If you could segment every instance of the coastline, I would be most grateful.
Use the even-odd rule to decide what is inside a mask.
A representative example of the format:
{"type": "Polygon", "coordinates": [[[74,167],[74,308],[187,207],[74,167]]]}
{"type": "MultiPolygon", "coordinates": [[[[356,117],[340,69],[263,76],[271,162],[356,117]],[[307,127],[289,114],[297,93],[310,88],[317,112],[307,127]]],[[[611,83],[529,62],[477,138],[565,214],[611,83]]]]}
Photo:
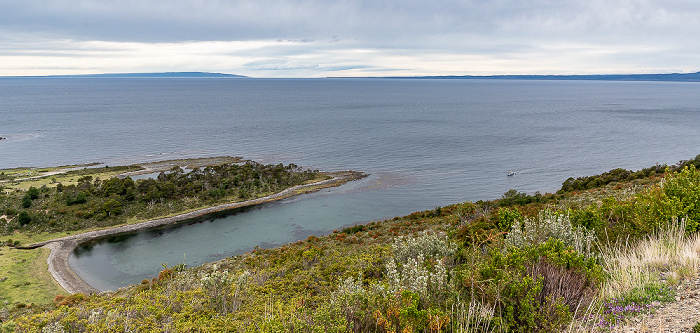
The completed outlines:
{"type": "Polygon", "coordinates": [[[47,260],[48,270],[61,287],[71,294],[78,293],[89,294],[101,292],[88,284],[73,271],[68,263],[68,257],[75,248],[82,243],[97,239],[145,229],[150,229],[178,223],[210,214],[276,201],[298,195],[317,191],[324,188],[339,186],[348,182],[366,177],[364,173],[352,171],[327,172],[332,178],[308,184],[294,186],[277,193],[255,199],[239,202],[230,203],[199,209],[169,217],[160,218],[133,224],[119,226],[72,235],[27,245],[18,248],[25,249],[33,249],[41,247],[49,248],[51,252],[47,260]]]}

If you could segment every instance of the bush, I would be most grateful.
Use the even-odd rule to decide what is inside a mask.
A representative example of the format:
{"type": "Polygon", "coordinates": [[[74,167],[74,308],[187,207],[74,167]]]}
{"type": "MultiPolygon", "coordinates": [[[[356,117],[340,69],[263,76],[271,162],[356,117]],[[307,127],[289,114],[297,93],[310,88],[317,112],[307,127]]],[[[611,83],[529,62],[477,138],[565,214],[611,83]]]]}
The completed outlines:
{"type": "Polygon", "coordinates": [[[78,192],[75,198],[74,203],[78,204],[82,204],[87,202],[87,196],[84,191],[79,191],[81,192],[78,192]]]}
{"type": "Polygon", "coordinates": [[[589,257],[593,255],[592,250],[592,245],[595,239],[593,232],[581,227],[574,229],[568,215],[559,214],[550,210],[543,210],[539,212],[537,219],[525,219],[521,228],[516,221],[515,225],[511,228],[511,232],[506,237],[505,245],[513,247],[524,247],[531,246],[546,242],[551,239],[558,240],[573,247],[576,252],[583,254],[589,257]]]}
{"type": "Polygon", "coordinates": [[[586,308],[593,300],[596,291],[603,278],[603,270],[594,260],[576,252],[570,247],[565,246],[561,240],[551,239],[545,243],[520,247],[510,247],[505,252],[493,251],[479,269],[477,280],[481,285],[465,293],[481,292],[481,297],[497,306],[496,324],[507,330],[522,332],[550,332],[557,331],[571,319],[573,312],[580,308],[586,308]]]}
{"type": "Polygon", "coordinates": [[[397,237],[392,244],[392,251],[396,260],[402,263],[406,262],[411,258],[416,258],[421,255],[428,259],[440,259],[453,256],[456,251],[456,245],[449,241],[446,236],[440,236],[434,232],[430,233],[424,232],[414,238],[401,236],[397,237]]]}
{"type": "Polygon", "coordinates": [[[36,189],[38,188],[32,186],[32,187],[29,188],[26,194],[28,195],[31,200],[33,200],[37,199],[40,193],[39,189],[36,189]]]}
{"type": "Polygon", "coordinates": [[[517,209],[505,208],[501,207],[493,214],[496,219],[496,224],[499,230],[505,232],[510,232],[512,227],[517,224],[519,226],[524,219],[523,215],[517,209]]]}
{"type": "Polygon", "coordinates": [[[19,213],[18,218],[18,223],[21,225],[25,225],[29,223],[32,219],[29,214],[25,211],[23,211],[19,213]]]}
{"type": "Polygon", "coordinates": [[[635,216],[635,227],[645,233],[657,230],[665,224],[673,220],[686,219],[686,232],[691,233],[700,230],[700,172],[692,165],[689,167],[685,167],[679,172],[669,175],[661,185],[636,195],[635,216]]]}
{"type": "Polygon", "coordinates": [[[32,200],[31,198],[28,194],[22,197],[21,204],[23,208],[28,208],[31,206],[32,202],[32,200]]]}

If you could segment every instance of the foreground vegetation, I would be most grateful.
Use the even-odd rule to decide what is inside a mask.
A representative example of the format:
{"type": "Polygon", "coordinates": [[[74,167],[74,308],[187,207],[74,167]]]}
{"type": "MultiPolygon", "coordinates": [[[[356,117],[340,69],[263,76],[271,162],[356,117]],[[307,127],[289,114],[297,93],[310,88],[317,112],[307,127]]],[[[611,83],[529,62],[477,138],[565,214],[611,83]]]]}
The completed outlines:
{"type": "Polygon", "coordinates": [[[653,167],[655,172],[629,178],[616,170],[592,178],[604,181],[568,180],[557,194],[529,195],[510,190],[499,200],[462,203],[339,230],[328,236],[314,237],[274,249],[257,249],[246,254],[191,269],[181,265],[165,268],[158,276],[131,287],[109,294],[57,296],[53,302],[41,304],[6,304],[0,316],[5,331],[107,331],[200,332],[219,331],[248,332],[462,332],[503,331],[528,332],[577,331],[606,331],[623,322],[629,316],[648,313],[660,302],[673,300],[675,283],[696,273],[700,256],[700,172],[696,167],[700,156],[672,167],[653,167]]]}

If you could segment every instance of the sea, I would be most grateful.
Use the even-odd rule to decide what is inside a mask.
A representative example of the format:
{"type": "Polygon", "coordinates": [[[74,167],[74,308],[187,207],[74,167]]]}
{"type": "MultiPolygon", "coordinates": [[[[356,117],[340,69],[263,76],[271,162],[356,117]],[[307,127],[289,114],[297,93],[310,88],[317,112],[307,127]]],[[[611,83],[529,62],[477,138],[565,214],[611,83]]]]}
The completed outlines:
{"type": "Polygon", "coordinates": [[[636,82],[450,79],[271,79],[231,78],[1,78],[0,83],[0,138],[0,168],[57,166],[96,162],[102,165],[120,165],[171,159],[234,155],[264,163],[290,163],[324,171],[353,170],[367,172],[369,177],[330,189],[240,211],[228,216],[110,238],[78,248],[68,260],[77,274],[99,290],[113,290],[157,275],[165,264],[194,266],[264,247],[272,247],[357,224],[376,221],[461,202],[495,199],[512,189],[529,194],[555,192],[566,178],[598,174],[618,167],[635,170],[659,164],[671,164],[700,155],[700,82],[636,82]]]}

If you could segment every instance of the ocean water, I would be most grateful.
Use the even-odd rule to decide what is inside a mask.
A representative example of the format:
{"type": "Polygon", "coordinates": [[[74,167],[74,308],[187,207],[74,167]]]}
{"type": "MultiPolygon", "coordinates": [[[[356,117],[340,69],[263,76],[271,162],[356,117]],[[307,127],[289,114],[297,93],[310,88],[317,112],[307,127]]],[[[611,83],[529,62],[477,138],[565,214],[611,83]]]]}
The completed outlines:
{"type": "Polygon", "coordinates": [[[660,163],[672,164],[700,153],[700,83],[662,82],[550,81],[381,79],[174,79],[38,78],[34,79],[0,79],[0,137],[0,168],[101,162],[110,165],[189,157],[235,155],[265,163],[292,163],[320,170],[358,170],[370,173],[370,177],[340,187],[255,208],[225,218],[119,237],[79,249],[70,259],[72,267],[92,285],[105,291],[157,275],[162,263],[195,265],[248,251],[256,246],[272,246],[327,233],[347,225],[398,216],[463,201],[497,198],[510,189],[526,192],[554,192],[566,178],[595,174],[618,167],[638,169],[660,163]],[[509,170],[517,173],[512,177],[505,176],[509,170]]]}

